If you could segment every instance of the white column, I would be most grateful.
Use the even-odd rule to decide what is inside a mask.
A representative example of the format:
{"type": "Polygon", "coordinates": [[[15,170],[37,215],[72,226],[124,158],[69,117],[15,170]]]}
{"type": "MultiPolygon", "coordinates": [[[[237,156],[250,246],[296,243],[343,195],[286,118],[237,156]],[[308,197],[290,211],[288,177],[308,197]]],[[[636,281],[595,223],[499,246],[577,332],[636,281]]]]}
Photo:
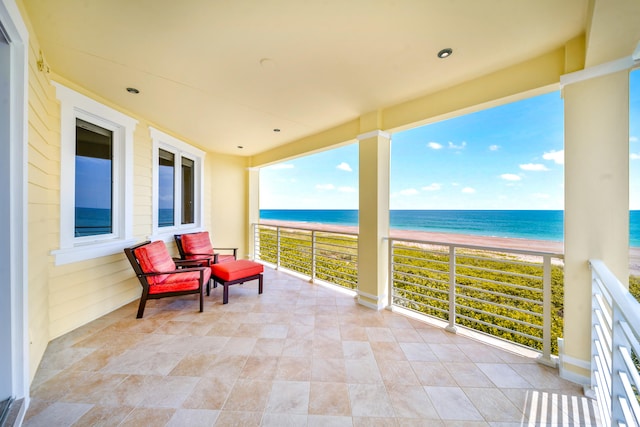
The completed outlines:
{"type": "Polygon", "coordinates": [[[370,308],[383,309],[387,303],[388,281],[388,242],[383,239],[389,236],[389,189],[390,167],[390,134],[380,131],[374,131],[359,136],[359,234],[358,257],[358,302],[370,308]]]}
{"type": "Polygon", "coordinates": [[[579,382],[588,382],[590,363],[591,276],[588,264],[589,259],[602,259],[622,283],[628,284],[629,222],[629,71],[624,69],[590,78],[580,79],[565,86],[563,91],[565,103],[565,205],[564,334],[561,373],[564,377],[579,382]]]}

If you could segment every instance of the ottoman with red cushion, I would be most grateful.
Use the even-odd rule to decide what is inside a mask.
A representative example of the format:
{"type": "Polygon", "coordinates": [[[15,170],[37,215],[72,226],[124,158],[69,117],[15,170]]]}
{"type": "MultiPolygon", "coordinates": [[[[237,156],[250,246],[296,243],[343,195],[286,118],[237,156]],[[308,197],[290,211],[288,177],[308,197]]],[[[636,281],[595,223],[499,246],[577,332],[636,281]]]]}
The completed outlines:
{"type": "Polygon", "coordinates": [[[228,304],[228,287],[234,284],[241,284],[247,281],[259,279],[259,294],[263,293],[263,265],[259,263],[248,260],[237,260],[219,264],[215,264],[211,265],[211,276],[214,281],[221,284],[224,288],[223,295],[223,304],[228,304]]]}

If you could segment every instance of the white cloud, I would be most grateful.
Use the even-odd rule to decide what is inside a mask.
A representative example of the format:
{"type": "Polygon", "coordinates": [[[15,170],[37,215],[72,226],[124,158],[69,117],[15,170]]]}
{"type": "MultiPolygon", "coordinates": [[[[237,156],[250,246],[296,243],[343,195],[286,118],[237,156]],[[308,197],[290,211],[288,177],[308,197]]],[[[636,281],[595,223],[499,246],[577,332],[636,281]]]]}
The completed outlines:
{"type": "Polygon", "coordinates": [[[342,171],[352,172],[352,169],[348,163],[344,162],[341,162],[337,167],[337,169],[344,170],[342,171]]]}
{"type": "Polygon", "coordinates": [[[442,149],[443,147],[442,145],[436,142],[430,142],[426,145],[430,148],[436,150],[442,149]]]}
{"type": "Polygon", "coordinates": [[[549,151],[551,152],[545,152],[543,155],[543,159],[547,160],[551,160],[555,162],[557,164],[564,164],[564,150],[556,151],[554,150],[549,151]]]}
{"type": "Polygon", "coordinates": [[[528,164],[522,164],[518,166],[523,170],[530,171],[547,171],[549,170],[545,165],[541,164],[536,164],[530,163],[528,164]]]}
{"type": "Polygon", "coordinates": [[[500,147],[499,146],[494,144],[494,145],[489,146],[489,150],[492,151],[498,151],[500,147]]]}
{"type": "Polygon", "coordinates": [[[321,190],[331,190],[335,189],[335,186],[332,184],[317,184],[315,187],[316,189],[321,190]]]}
{"type": "Polygon", "coordinates": [[[351,193],[355,193],[356,191],[357,190],[353,187],[345,186],[337,188],[339,189],[337,190],[341,192],[351,193]]]}
{"type": "Polygon", "coordinates": [[[499,176],[501,177],[501,178],[508,181],[517,181],[521,180],[521,177],[519,175],[506,173],[499,176]]]}
{"type": "Polygon", "coordinates": [[[449,141],[448,144],[449,148],[452,149],[462,150],[463,149],[466,147],[466,142],[462,141],[461,145],[455,145],[453,142],[449,141]]]}
{"type": "Polygon", "coordinates": [[[423,187],[422,186],[422,190],[427,191],[437,191],[441,189],[442,185],[439,183],[433,183],[427,186],[423,187]]]}
{"type": "Polygon", "coordinates": [[[471,194],[476,192],[477,191],[473,188],[469,187],[466,187],[462,189],[462,192],[465,193],[471,194]]]}
{"type": "Polygon", "coordinates": [[[639,140],[639,138],[635,136],[630,136],[629,140],[630,144],[632,142],[638,142],[639,140]]]}
{"type": "Polygon", "coordinates": [[[545,193],[535,193],[531,195],[533,198],[540,199],[549,199],[550,197],[550,195],[545,193]]]}
{"type": "Polygon", "coordinates": [[[289,169],[293,169],[295,165],[291,164],[282,163],[275,165],[269,167],[274,170],[289,169]]]}
{"type": "Polygon", "coordinates": [[[633,160],[640,160],[640,153],[631,153],[630,155],[630,159],[633,160]]]}
{"type": "Polygon", "coordinates": [[[400,194],[406,196],[411,196],[415,195],[419,193],[418,190],[411,188],[409,189],[405,189],[400,191],[400,194]]]}

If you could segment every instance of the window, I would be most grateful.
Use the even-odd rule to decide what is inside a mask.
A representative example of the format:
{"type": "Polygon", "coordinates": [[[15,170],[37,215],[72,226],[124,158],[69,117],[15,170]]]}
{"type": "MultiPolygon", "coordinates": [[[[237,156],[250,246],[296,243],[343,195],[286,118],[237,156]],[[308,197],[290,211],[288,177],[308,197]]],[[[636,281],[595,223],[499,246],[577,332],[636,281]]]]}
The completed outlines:
{"type": "Polygon", "coordinates": [[[151,136],[153,141],[154,163],[154,171],[153,175],[154,183],[153,214],[154,212],[153,228],[154,238],[162,238],[162,235],[169,235],[187,230],[201,228],[203,188],[202,184],[204,152],[156,129],[150,128],[151,136]]]}
{"type": "Polygon", "coordinates": [[[57,265],[80,261],[121,252],[123,248],[135,242],[132,235],[133,134],[137,121],[123,114],[59,84],[54,82],[57,97],[61,103],[61,165],[60,188],[60,249],[52,251],[57,265]]]}
{"type": "Polygon", "coordinates": [[[113,195],[112,181],[113,146],[112,148],[113,132],[77,118],[76,122],[75,189],[75,237],[109,234],[113,233],[112,213],[113,207],[112,195],[113,195]]]}

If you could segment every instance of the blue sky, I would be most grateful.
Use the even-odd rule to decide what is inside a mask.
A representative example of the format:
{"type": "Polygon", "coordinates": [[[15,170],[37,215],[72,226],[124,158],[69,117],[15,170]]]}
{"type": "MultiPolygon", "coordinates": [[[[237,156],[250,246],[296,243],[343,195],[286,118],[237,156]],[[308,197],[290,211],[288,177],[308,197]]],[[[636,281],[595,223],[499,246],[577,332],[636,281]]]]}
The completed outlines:
{"type": "MultiPolygon", "coordinates": [[[[563,176],[564,172],[563,149],[563,103],[559,91],[397,133],[392,136],[391,157],[390,209],[563,209],[563,176]]],[[[260,209],[358,209],[358,144],[346,146],[263,168],[260,174],[260,209]]],[[[630,179],[630,209],[640,210],[640,70],[631,74],[630,179]]]]}

